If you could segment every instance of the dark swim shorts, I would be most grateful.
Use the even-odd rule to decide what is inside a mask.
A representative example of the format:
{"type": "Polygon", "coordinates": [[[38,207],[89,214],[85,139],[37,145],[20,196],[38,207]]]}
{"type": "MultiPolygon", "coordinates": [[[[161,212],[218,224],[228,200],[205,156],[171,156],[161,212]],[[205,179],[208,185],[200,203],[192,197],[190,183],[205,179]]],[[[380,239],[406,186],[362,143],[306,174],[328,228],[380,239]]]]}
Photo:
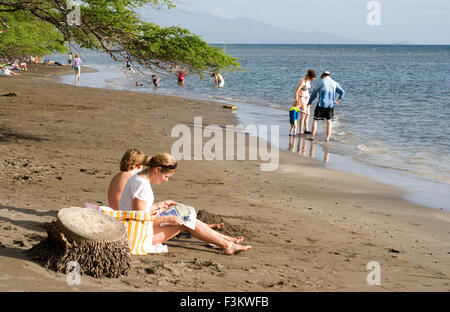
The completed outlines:
{"type": "Polygon", "coordinates": [[[334,116],[334,108],[325,108],[318,106],[315,107],[314,115],[314,119],[319,120],[324,120],[322,119],[331,120],[334,116]]]}

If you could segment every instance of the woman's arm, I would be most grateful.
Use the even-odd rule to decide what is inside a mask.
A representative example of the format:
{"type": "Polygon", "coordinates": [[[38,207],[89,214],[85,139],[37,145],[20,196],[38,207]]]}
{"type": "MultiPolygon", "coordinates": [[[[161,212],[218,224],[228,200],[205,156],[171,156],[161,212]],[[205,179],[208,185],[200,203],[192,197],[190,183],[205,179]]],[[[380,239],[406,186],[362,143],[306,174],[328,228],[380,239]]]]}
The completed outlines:
{"type": "MultiPolygon", "coordinates": [[[[147,203],[147,201],[141,200],[135,197],[133,200],[133,210],[138,211],[146,211],[147,203]]],[[[147,212],[149,212],[148,210],[147,212]]]]}
{"type": "Polygon", "coordinates": [[[305,86],[304,78],[303,80],[302,78],[299,82],[295,91],[295,95],[294,97],[296,101],[300,100],[298,99],[300,90],[305,86]]]}
{"type": "Polygon", "coordinates": [[[179,218],[173,215],[168,215],[170,216],[156,216],[153,222],[154,225],[159,225],[165,223],[171,225],[183,225],[183,221],[179,218]]]}

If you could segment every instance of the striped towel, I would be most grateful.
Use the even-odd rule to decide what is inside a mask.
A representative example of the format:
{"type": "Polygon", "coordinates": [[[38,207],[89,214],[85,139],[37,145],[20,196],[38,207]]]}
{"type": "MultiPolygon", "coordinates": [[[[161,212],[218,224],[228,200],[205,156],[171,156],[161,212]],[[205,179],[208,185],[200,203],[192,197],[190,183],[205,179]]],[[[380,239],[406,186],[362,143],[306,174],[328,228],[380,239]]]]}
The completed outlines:
{"type": "Polygon", "coordinates": [[[119,220],[125,225],[130,248],[130,253],[133,255],[145,255],[148,253],[163,252],[167,252],[167,246],[159,244],[157,245],[152,245],[154,216],[145,212],[135,211],[114,211],[104,210],[101,212],[119,220]]]}

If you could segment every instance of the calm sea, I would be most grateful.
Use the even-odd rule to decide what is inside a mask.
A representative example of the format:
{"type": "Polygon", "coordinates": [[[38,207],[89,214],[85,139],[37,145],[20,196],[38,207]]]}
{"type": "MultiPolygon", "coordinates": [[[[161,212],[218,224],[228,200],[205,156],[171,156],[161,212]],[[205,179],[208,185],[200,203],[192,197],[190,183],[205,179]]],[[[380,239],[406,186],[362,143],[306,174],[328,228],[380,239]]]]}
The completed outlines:
{"type": "MultiPolygon", "coordinates": [[[[405,180],[404,184],[414,184],[418,191],[430,191],[429,199],[423,199],[420,203],[450,211],[447,201],[450,187],[450,46],[321,45],[225,45],[226,52],[240,59],[241,65],[245,71],[224,72],[225,88],[216,89],[212,79],[207,75],[202,81],[196,76],[187,76],[186,87],[178,87],[174,76],[160,75],[161,80],[160,89],[153,88],[150,77],[139,74],[124,76],[125,64],[115,64],[108,57],[84,50],[82,54],[83,63],[101,69],[97,74],[82,74],[81,85],[96,87],[131,90],[207,99],[236,104],[240,108],[236,114],[244,124],[280,124],[280,148],[289,149],[289,126],[287,110],[291,105],[297,83],[310,67],[319,75],[324,70],[332,71],[332,78],[339,82],[346,92],[345,100],[335,108],[335,120],[331,143],[323,142],[325,127],[321,126],[318,133],[317,153],[311,143],[297,138],[291,150],[301,154],[327,160],[327,167],[342,162],[342,157],[350,161],[345,167],[363,164],[367,168],[385,168],[391,174],[405,180]],[[144,88],[134,87],[135,80],[144,82],[144,88]],[[428,204],[437,196],[443,197],[435,204],[428,204]],[[439,194],[434,196],[431,191],[437,189],[439,194]]],[[[73,83],[73,76],[63,78],[66,83],[73,83]]],[[[65,62],[64,58],[54,56],[59,60],[65,62]]],[[[317,78],[313,83],[313,87],[319,82],[317,78]]],[[[366,175],[373,175],[366,169],[366,175]]]]}

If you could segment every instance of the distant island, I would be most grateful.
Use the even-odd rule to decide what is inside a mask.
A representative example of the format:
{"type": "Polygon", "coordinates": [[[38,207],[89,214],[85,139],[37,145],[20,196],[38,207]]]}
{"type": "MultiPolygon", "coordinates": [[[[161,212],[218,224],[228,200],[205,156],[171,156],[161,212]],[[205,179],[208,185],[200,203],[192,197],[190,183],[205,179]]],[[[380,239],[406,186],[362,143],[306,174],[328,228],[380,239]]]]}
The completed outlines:
{"type": "Polygon", "coordinates": [[[177,10],[165,11],[158,11],[147,9],[143,9],[138,12],[144,20],[158,24],[162,26],[170,26],[174,25],[189,29],[193,33],[201,36],[203,40],[210,43],[263,44],[380,44],[376,42],[364,41],[327,33],[319,32],[298,32],[275,27],[249,18],[240,18],[232,19],[215,16],[204,12],[189,12],[177,10]]]}

